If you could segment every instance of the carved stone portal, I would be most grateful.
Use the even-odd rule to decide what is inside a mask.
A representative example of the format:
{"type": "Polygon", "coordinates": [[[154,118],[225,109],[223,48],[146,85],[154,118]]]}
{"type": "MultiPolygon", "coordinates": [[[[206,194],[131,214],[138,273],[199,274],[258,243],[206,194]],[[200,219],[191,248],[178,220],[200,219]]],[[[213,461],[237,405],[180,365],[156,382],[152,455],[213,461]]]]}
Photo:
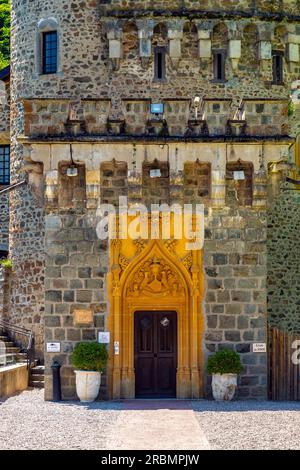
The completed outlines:
{"type": "Polygon", "coordinates": [[[137,297],[141,295],[152,296],[164,296],[171,295],[176,297],[183,294],[183,286],[181,285],[181,281],[178,276],[164,260],[157,258],[146,260],[138,270],[134,276],[127,290],[127,296],[137,297]]]}
{"type": "MultiPolygon", "coordinates": [[[[176,240],[176,243],[172,242],[172,250],[166,240],[134,240],[129,239],[113,240],[110,245],[110,271],[108,275],[108,293],[110,309],[108,320],[108,328],[111,334],[108,371],[109,397],[115,399],[135,397],[134,342],[134,314],[138,311],[172,311],[176,311],[178,320],[178,351],[176,381],[176,392],[177,398],[198,398],[203,396],[203,389],[204,361],[202,348],[204,327],[204,322],[202,310],[203,286],[202,255],[201,251],[186,251],[186,240],[176,240]]],[[[173,230],[170,240],[175,235],[173,230]]]]}

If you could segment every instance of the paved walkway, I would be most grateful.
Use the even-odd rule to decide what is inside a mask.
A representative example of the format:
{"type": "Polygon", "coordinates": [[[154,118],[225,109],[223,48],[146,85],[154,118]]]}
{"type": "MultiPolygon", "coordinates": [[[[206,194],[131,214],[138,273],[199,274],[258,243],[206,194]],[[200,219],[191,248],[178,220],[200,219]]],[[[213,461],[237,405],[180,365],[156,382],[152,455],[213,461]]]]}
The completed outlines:
{"type": "Polygon", "coordinates": [[[138,400],[115,402],[96,402],[88,405],[77,402],[63,402],[59,403],[45,402],[43,398],[43,391],[30,390],[0,402],[0,449],[65,450],[115,450],[185,450],[222,449],[226,450],[239,449],[291,449],[300,450],[300,402],[294,403],[240,401],[221,403],[206,400],[192,401],[160,400],[138,400]]]}
{"type": "Polygon", "coordinates": [[[121,402],[121,412],[115,424],[113,431],[110,435],[106,444],[108,449],[125,450],[208,450],[210,447],[205,435],[198,422],[190,402],[185,401],[167,400],[135,400],[121,402]]]}

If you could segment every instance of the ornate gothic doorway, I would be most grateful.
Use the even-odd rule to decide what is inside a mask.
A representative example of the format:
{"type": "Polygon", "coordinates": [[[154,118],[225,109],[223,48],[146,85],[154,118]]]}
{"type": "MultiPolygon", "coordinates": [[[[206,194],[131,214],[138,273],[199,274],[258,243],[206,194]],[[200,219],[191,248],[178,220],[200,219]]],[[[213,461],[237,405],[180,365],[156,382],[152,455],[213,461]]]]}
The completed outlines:
{"type": "MultiPolygon", "coordinates": [[[[203,342],[204,320],[202,311],[203,289],[202,254],[201,250],[187,250],[186,240],[173,240],[172,233],[169,240],[120,239],[112,240],[110,244],[110,271],[108,275],[108,293],[109,305],[108,328],[111,334],[108,373],[109,397],[114,399],[127,398],[134,398],[138,395],[146,393],[146,388],[152,393],[162,394],[165,386],[165,393],[181,398],[198,398],[203,396],[203,342]],[[148,378],[141,379],[141,362],[146,361],[148,356],[143,356],[143,344],[138,351],[135,345],[135,337],[139,334],[140,328],[136,323],[140,316],[135,312],[144,312],[151,323],[153,342],[159,337],[158,322],[165,317],[173,322],[174,330],[170,330],[168,340],[172,341],[172,358],[168,358],[161,353],[161,357],[153,357],[147,360],[153,363],[152,367],[158,367],[158,361],[165,364],[159,369],[154,378],[150,380],[151,372],[147,371],[148,378]],[[164,366],[170,370],[170,385],[159,383],[159,375],[164,366]],[[148,386],[144,385],[148,379],[148,386]],[[174,384],[175,373],[176,386],[174,384]]],[[[153,343],[152,355],[159,354],[153,343]]]]}
{"type": "Polygon", "coordinates": [[[172,398],[176,397],[176,381],[177,359],[177,316],[176,312],[135,312],[135,389],[137,398],[172,398]]]}

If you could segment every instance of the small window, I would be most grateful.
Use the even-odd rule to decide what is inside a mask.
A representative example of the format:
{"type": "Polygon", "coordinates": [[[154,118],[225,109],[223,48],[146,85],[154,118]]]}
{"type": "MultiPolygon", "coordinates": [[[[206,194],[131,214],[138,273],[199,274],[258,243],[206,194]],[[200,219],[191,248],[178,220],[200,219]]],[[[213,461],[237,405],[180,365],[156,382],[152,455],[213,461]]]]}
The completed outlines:
{"type": "Polygon", "coordinates": [[[8,146],[0,146],[0,185],[9,185],[10,183],[10,147],[8,146]]]}
{"type": "Polygon", "coordinates": [[[154,62],[155,60],[154,67],[154,80],[160,81],[164,81],[166,78],[166,49],[163,47],[156,47],[154,51],[154,62]]]}
{"type": "Polygon", "coordinates": [[[43,33],[43,73],[48,74],[57,73],[57,65],[58,59],[57,61],[58,49],[58,38],[57,31],[47,32],[43,33]]]}
{"type": "Polygon", "coordinates": [[[8,257],[8,252],[0,249],[0,260],[7,259],[8,257]]]}
{"type": "Polygon", "coordinates": [[[272,59],[273,61],[273,83],[276,84],[282,84],[283,82],[283,54],[279,52],[274,52],[273,55],[272,59]]]}
{"type": "Polygon", "coordinates": [[[220,51],[222,52],[215,52],[214,55],[214,80],[219,81],[225,81],[225,59],[226,55],[225,51],[220,51]]]}

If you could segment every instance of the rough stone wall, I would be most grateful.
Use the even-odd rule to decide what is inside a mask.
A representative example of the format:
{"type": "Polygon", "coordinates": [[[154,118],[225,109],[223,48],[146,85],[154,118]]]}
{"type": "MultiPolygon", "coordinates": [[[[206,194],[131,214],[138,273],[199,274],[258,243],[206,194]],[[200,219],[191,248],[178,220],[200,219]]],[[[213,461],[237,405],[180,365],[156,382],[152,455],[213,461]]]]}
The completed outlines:
{"type": "MultiPolygon", "coordinates": [[[[0,196],[0,250],[4,250],[2,251],[8,250],[8,240],[9,212],[9,199],[7,195],[4,195],[0,196]]],[[[1,187],[0,185],[0,189],[1,191],[1,187]]]]}
{"type": "Polygon", "coordinates": [[[202,203],[206,202],[209,203],[211,194],[211,164],[198,161],[196,162],[185,163],[184,168],[184,181],[183,185],[184,189],[184,201],[187,203],[195,202],[193,203],[202,203]]]}
{"type": "MultiPolygon", "coordinates": [[[[111,108],[109,100],[98,101],[82,101],[83,109],[82,115],[75,120],[69,120],[69,110],[72,106],[71,101],[61,100],[26,100],[24,106],[26,110],[25,117],[25,136],[33,138],[41,138],[68,135],[86,137],[112,134],[112,128],[114,121],[113,116],[110,112],[111,108]]],[[[163,118],[150,115],[150,100],[127,100],[121,100],[121,114],[124,125],[120,127],[119,135],[139,136],[143,135],[170,136],[186,136],[190,123],[195,116],[190,100],[184,99],[164,100],[164,111],[163,118]]],[[[243,136],[259,137],[272,136],[286,136],[288,132],[288,100],[270,100],[244,100],[241,105],[245,113],[243,136]]],[[[203,99],[202,121],[205,122],[206,136],[225,136],[230,134],[227,122],[235,119],[237,109],[231,99],[203,99]]]]}
{"type": "MultiPolygon", "coordinates": [[[[9,145],[10,113],[10,83],[8,79],[4,81],[0,81],[0,145],[9,145]]],[[[8,237],[9,215],[9,199],[8,195],[0,195],[0,251],[3,250],[3,251],[8,250],[8,237]]],[[[5,188],[0,186],[0,190],[5,188]]]]}
{"type": "Polygon", "coordinates": [[[3,141],[3,137],[1,134],[5,133],[6,135],[9,131],[10,123],[10,82],[7,78],[5,81],[0,81],[0,143],[4,142],[3,141]]]}
{"type": "Polygon", "coordinates": [[[270,325],[291,332],[300,334],[300,318],[299,314],[300,296],[300,282],[299,267],[300,245],[299,237],[300,219],[300,200],[299,193],[295,191],[292,185],[285,185],[286,191],[283,190],[280,194],[273,202],[268,212],[268,237],[267,241],[268,251],[268,315],[270,325]]]}
{"type": "MultiPolygon", "coordinates": [[[[205,202],[210,209],[205,216],[205,237],[203,267],[205,278],[205,298],[202,303],[205,320],[205,336],[203,345],[205,356],[223,347],[233,348],[240,353],[245,369],[239,380],[239,396],[245,398],[266,398],[266,354],[253,354],[252,343],[266,341],[266,213],[264,207],[258,210],[233,204],[232,198],[225,198],[231,202],[218,209],[212,207],[211,166],[197,161],[189,162],[187,155],[180,198],[188,203],[205,202]],[[198,188],[203,186],[204,193],[198,194],[198,188]]],[[[79,340],[95,340],[99,331],[106,331],[109,309],[106,288],[106,277],[108,266],[108,251],[106,242],[99,241],[96,232],[98,218],[96,208],[89,209],[91,192],[87,189],[87,198],[81,207],[74,205],[74,199],[67,198],[64,206],[46,206],[46,262],[45,285],[46,291],[45,340],[61,342],[61,354],[46,354],[46,398],[50,400],[52,391],[51,363],[54,358],[62,364],[62,382],[64,398],[75,398],[74,373],[70,363],[70,352],[79,340]],[[86,309],[92,311],[92,321],[88,326],[75,323],[75,310],[86,309]]],[[[170,185],[168,161],[143,161],[143,177],[138,185],[143,194],[142,203],[174,202],[170,185]],[[162,177],[149,179],[149,170],[160,168],[162,177]]],[[[103,162],[99,168],[100,198],[102,202],[117,203],[120,189],[127,190],[130,179],[127,175],[127,163],[113,160],[103,162]]],[[[255,173],[252,180],[254,193],[253,202],[259,198],[263,207],[266,196],[266,180],[255,173]]],[[[146,146],[138,151],[138,155],[152,154],[146,146]]],[[[79,191],[82,186],[80,180],[75,178],[73,183],[79,191]]],[[[104,380],[100,397],[105,397],[107,392],[104,380]]],[[[57,193],[65,183],[58,178],[57,193]]],[[[120,154],[111,147],[111,156],[120,154]]],[[[181,155],[184,149],[179,145],[178,151],[181,155]]],[[[209,394],[209,382],[205,393],[209,394]]],[[[89,169],[84,177],[89,178],[89,169]]],[[[225,195],[220,188],[220,196],[225,195]]],[[[103,153],[107,156],[108,147],[103,153]]]]}
{"type": "MultiPolygon", "coordinates": [[[[252,342],[266,342],[266,324],[267,320],[266,303],[266,211],[255,212],[250,209],[242,208],[235,210],[229,208],[218,211],[206,218],[206,239],[204,247],[204,266],[206,277],[206,293],[205,302],[206,322],[205,345],[206,351],[213,352],[222,348],[230,348],[235,350],[241,355],[244,371],[239,378],[239,384],[238,391],[239,397],[257,399],[267,398],[267,359],[265,354],[258,355],[252,351],[252,342]]],[[[208,386],[207,392],[209,396],[210,391],[208,386]]]]}
{"type": "MultiPolygon", "coordinates": [[[[52,382],[51,367],[52,359],[57,360],[62,364],[61,375],[64,398],[75,398],[75,376],[70,363],[70,354],[75,344],[81,341],[96,341],[98,332],[105,330],[105,315],[107,311],[106,286],[106,275],[108,267],[108,255],[106,242],[100,241],[97,237],[95,226],[96,221],[95,212],[70,211],[64,214],[59,213],[46,215],[46,238],[45,245],[47,253],[46,264],[45,302],[45,341],[61,341],[61,355],[46,355],[45,361],[46,391],[46,399],[52,398],[52,382]],[[74,313],[76,309],[85,309],[92,310],[93,316],[93,322],[90,326],[74,325],[74,313]]],[[[105,390],[105,380],[102,385],[105,390]]]]}
{"type": "MultiPolygon", "coordinates": [[[[204,349],[205,355],[224,347],[235,349],[240,355],[245,369],[239,380],[239,397],[257,399],[265,398],[267,393],[266,384],[267,371],[265,354],[256,354],[252,352],[252,342],[266,342],[266,220],[265,213],[242,208],[237,211],[228,208],[220,211],[214,211],[211,216],[206,217],[206,236],[204,248],[205,294],[204,310],[206,323],[205,330],[204,349]]],[[[108,309],[106,291],[106,275],[108,267],[108,254],[106,242],[97,240],[95,228],[97,221],[94,211],[82,213],[70,211],[64,214],[50,214],[46,216],[46,272],[45,341],[57,341],[61,343],[61,353],[57,355],[46,355],[46,398],[51,399],[52,385],[51,366],[52,360],[58,360],[62,365],[62,386],[64,398],[75,398],[75,377],[70,362],[70,353],[77,341],[96,340],[98,331],[105,331],[108,309]],[[74,313],[75,309],[87,309],[93,311],[93,322],[90,326],[74,324],[74,313]]],[[[101,394],[104,398],[107,392],[104,380],[101,394]]],[[[205,393],[210,394],[209,382],[205,393]]]]}
{"type": "Polygon", "coordinates": [[[100,196],[102,204],[112,204],[117,207],[119,203],[119,196],[128,196],[127,164],[120,162],[114,161],[101,164],[100,196]]]}
{"type": "Polygon", "coordinates": [[[126,10],[130,9],[149,10],[154,10],[158,9],[163,10],[177,10],[184,8],[192,10],[209,11],[237,11],[252,12],[256,10],[269,13],[280,12],[283,10],[294,13],[299,9],[299,0],[225,0],[221,1],[217,0],[203,0],[199,1],[191,0],[157,0],[153,1],[149,0],[141,1],[129,0],[125,1],[117,0],[111,0],[109,1],[100,1],[100,6],[102,3],[102,10],[107,12],[112,11],[115,9],[126,10]]]}
{"type": "Polygon", "coordinates": [[[153,204],[164,204],[162,203],[170,204],[170,185],[169,174],[170,172],[168,162],[162,162],[154,161],[152,162],[144,162],[143,166],[142,185],[143,189],[142,190],[142,201],[148,208],[153,204]],[[160,170],[160,178],[155,178],[151,177],[151,170],[160,170]]]}
{"type": "Polygon", "coordinates": [[[0,319],[8,320],[9,308],[10,286],[11,274],[10,270],[4,268],[4,267],[0,266],[0,319]]]}
{"type": "MultiPolygon", "coordinates": [[[[123,106],[126,100],[139,102],[137,113],[145,119],[143,100],[174,102],[178,98],[188,101],[197,96],[213,99],[212,112],[208,117],[213,134],[221,126],[224,135],[225,123],[220,121],[216,111],[221,100],[232,103],[230,112],[245,98],[289,100],[290,82],[298,78],[299,64],[285,60],[285,84],[272,86],[272,67],[270,58],[253,61],[253,68],[246,67],[242,61],[237,64],[228,57],[226,64],[226,83],[213,82],[213,56],[199,57],[199,43],[196,52],[195,25],[190,52],[185,55],[178,54],[181,45],[176,38],[173,46],[174,58],[167,54],[166,61],[167,80],[160,84],[153,80],[154,73],[153,48],[156,44],[168,45],[175,29],[179,34],[187,18],[150,18],[138,27],[143,33],[149,29],[156,33],[151,41],[151,55],[142,59],[134,53],[137,49],[137,35],[134,27],[128,28],[125,21],[105,22],[100,14],[99,3],[94,0],[34,0],[12,0],[12,67],[14,71],[12,83],[12,183],[23,179],[24,149],[17,141],[17,137],[29,132],[25,124],[30,123],[32,134],[68,132],[74,139],[83,119],[91,134],[103,132],[107,117],[120,124],[127,115],[129,129],[134,133],[143,133],[144,121],[134,122],[132,109],[123,106]],[[37,26],[40,20],[55,17],[58,22],[60,53],[60,72],[55,75],[38,75],[37,70],[36,44],[37,26]],[[48,99],[47,109],[23,107],[22,101],[48,99]],[[69,108],[63,100],[72,103],[75,119],[70,119],[69,108]],[[112,55],[123,45],[124,49],[120,57],[109,57],[109,50],[112,55]],[[61,113],[69,128],[61,121],[55,122],[55,113],[61,113]],[[61,100],[62,109],[52,108],[53,100],[61,100]],[[103,100],[99,105],[92,101],[103,100]],[[42,127],[37,131],[35,125],[42,127]]],[[[95,339],[97,330],[103,329],[103,315],[106,311],[105,282],[107,249],[96,241],[94,229],[94,212],[81,213],[77,206],[56,214],[57,199],[51,200],[55,210],[46,216],[47,230],[46,244],[47,252],[45,277],[44,222],[43,206],[30,187],[22,187],[11,194],[10,253],[15,268],[11,304],[11,314],[14,321],[34,328],[38,338],[42,338],[44,303],[44,281],[46,289],[46,339],[62,341],[63,387],[66,397],[74,394],[74,379],[69,363],[69,354],[74,344],[81,339],[95,339]],[[75,306],[94,306],[94,327],[74,329],[72,312],[75,306]]],[[[251,332],[254,339],[264,337],[265,293],[262,285],[265,274],[263,255],[264,235],[259,232],[260,216],[235,208],[233,212],[223,208],[209,223],[207,229],[212,231],[211,239],[208,231],[205,249],[205,268],[216,270],[216,276],[207,275],[207,293],[213,300],[206,302],[207,314],[216,316],[208,328],[207,335],[217,329],[217,334],[205,338],[210,351],[222,342],[242,351],[248,378],[243,378],[243,396],[262,396],[266,371],[263,363],[265,355],[254,357],[249,350],[251,332]],[[220,280],[221,288],[212,288],[216,277],[220,280]],[[220,242],[218,236],[228,237],[228,243],[220,242]],[[227,224],[226,231],[221,235],[221,224],[227,224]],[[237,312],[230,313],[231,301],[237,312]],[[228,252],[236,247],[237,253],[228,252]]],[[[254,18],[261,39],[267,42],[267,52],[276,26],[282,19],[269,18],[267,14],[265,18],[254,18]]],[[[97,204],[101,189],[96,171],[87,173],[87,204],[97,204]],[[91,199],[88,195],[93,191],[95,196],[91,199]]],[[[126,8],[133,5],[136,9],[151,8],[166,8],[166,2],[112,2],[101,4],[107,8],[126,8]]],[[[244,28],[253,21],[242,19],[238,16],[237,23],[226,20],[227,38],[233,40],[238,36],[242,41],[244,28]]],[[[250,10],[249,1],[222,2],[222,9],[250,10]]],[[[279,130],[273,123],[256,121],[258,133],[261,125],[271,125],[270,129],[264,128],[264,134],[277,139],[279,130]]],[[[61,201],[76,201],[73,188],[68,187],[65,194],[60,195],[61,201]]],[[[197,32],[206,35],[207,19],[205,15],[198,21],[197,32]]],[[[299,26],[288,21],[284,26],[290,35],[299,34],[299,26]]],[[[177,104],[166,105],[169,121],[175,120],[177,104]]],[[[51,395],[49,359],[47,354],[46,374],[47,394],[51,395]]],[[[220,7],[220,2],[201,2],[201,8],[214,10],[220,7]]],[[[229,47],[220,34],[215,36],[215,46],[229,47]]],[[[268,10],[278,5],[263,0],[258,8],[268,10]]],[[[120,180],[112,175],[113,185],[119,180],[123,190],[127,190],[122,173],[120,180]]],[[[152,187],[149,180],[150,197],[157,197],[156,186],[152,187]]],[[[124,157],[107,152],[108,160],[115,158],[122,161],[124,157]]],[[[227,120],[229,112],[222,101],[220,108],[227,120]]],[[[218,18],[208,25],[211,31],[221,22],[218,18]]],[[[168,8],[178,8],[178,1],[168,2],[168,8]]],[[[187,1],[186,6],[192,8],[199,7],[195,2],[187,1]]],[[[255,209],[261,195],[256,194],[253,200],[255,209]]],[[[187,112],[185,108],[178,111],[186,120],[187,112]]],[[[167,185],[163,185],[164,198],[169,193],[167,185]]],[[[119,193],[115,190],[106,196],[114,198],[119,193]]],[[[136,180],[137,191],[139,198],[141,182],[136,180]]],[[[47,174],[47,178],[57,182],[55,175],[47,174]]],[[[212,161],[217,159],[217,153],[212,149],[212,161]]],[[[184,51],[188,48],[187,39],[184,39],[184,51]]],[[[103,178],[103,187],[111,180],[103,178]]],[[[225,31],[224,25],[214,30],[225,31]]],[[[45,145],[49,136],[44,135],[45,145]]],[[[171,125],[177,129],[177,121],[171,125]]],[[[175,189],[175,177],[171,182],[175,189]]],[[[186,37],[192,33],[185,30],[186,37]]],[[[243,46],[241,56],[246,52],[243,46]]]]}
{"type": "MultiPolygon", "coordinates": [[[[14,12],[23,12],[24,4],[16,0],[13,3],[13,14],[12,23],[13,33],[18,39],[18,46],[13,50],[12,59],[17,62],[18,77],[14,79],[21,83],[20,95],[24,98],[29,97],[53,98],[64,97],[75,99],[94,98],[113,98],[112,108],[115,114],[122,114],[121,100],[126,92],[126,99],[137,99],[151,96],[152,99],[160,99],[186,97],[190,99],[196,95],[218,98],[223,98],[225,92],[228,99],[233,99],[237,102],[246,97],[277,98],[287,99],[288,83],[298,76],[299,65],[291,63],[290,71],[286,75],[286,86],[271,86],[272,70],[270,60],[263,60],[258,70],[256,62],[250,74],[241,63],[235,71],[227,59],[228,76],[225,84],[212,83],[212,58],[202,59],[189,55],[181,57],[178,67],[172,65],[167,53],[167,82],[158,86],[153,81],[153,56],[144,67],[140,59],[134,54],[125,53],[118,70],[113,70],[109,65],[107,32],[99,16],[99,12],[95,2],[85,1],[75,1],[70,4],[65,0],[48,3],[37,0],[33,4],[26,2],[26,14],[18,19],[14,12]],[[35,39],[38,20],[55,16],[59,23],[61,72],[56,76],[41,76],[36,74],[35,59],[35,39]]],[[[256,20],[256,24],[259,29],[261,38],[266,36],[271,41],[272,32],[278,24],[275,20],[267,22],[256,20]]],[[[249,23],[237,21],[237,33],[239,38],[243,39],[243,30],[249,23]]],[[[284,25],[288,33],[295,34],[296,26],[293,22],[284,25]]],[[[122,36],[123,26],[126,34],[126,22],[114,29],[122,36]]],[[[228,39],[233,36],[228,23],[228,39]]],[[[242,49],[241,57],[247,52],[242,49]]],[[[162,23],[168,19],[159,18],[162,23]]],[[[180,31],[181,25],[175,25],[180,31]]],[[[185,22],[182,18],[182,27],[185,22]]],[[[200,20],[198,30],[201,28],[200,20]]]]}

